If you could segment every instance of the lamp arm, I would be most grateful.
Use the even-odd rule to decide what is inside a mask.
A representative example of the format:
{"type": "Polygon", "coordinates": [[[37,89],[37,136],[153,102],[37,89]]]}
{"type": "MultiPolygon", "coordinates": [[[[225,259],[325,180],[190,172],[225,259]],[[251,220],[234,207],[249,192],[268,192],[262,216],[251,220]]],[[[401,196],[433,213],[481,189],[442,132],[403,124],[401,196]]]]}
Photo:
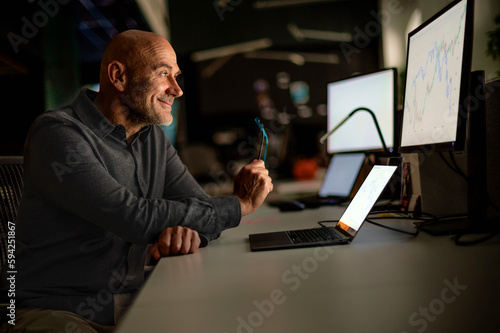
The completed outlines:
{"type": "Polygon", "coordinates": [[[365,107],[359,107],[350,112],[344,119],[331,130],[321,137],[319,141],[323,144],[328,137],[332,134],[340,127],[351,117],[356,113],[359,111],[367,111],[371,116],[374,122],[386,156],[389,156],[389,153],[379,125],[375,115],[372,110],[369,109],[365,107]]]}

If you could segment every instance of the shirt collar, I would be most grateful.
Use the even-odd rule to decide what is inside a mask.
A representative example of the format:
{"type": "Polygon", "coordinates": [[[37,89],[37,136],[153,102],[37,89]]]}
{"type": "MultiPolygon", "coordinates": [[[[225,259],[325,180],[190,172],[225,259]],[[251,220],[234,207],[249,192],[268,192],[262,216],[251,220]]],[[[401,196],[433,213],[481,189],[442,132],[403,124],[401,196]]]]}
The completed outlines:
{"type": "MultiPolygon", "coordinates": [[[[94,91],[87,88],[82,88],[79,94],[75,100],[71,105],[72,108],[77,115],[98,137],[103,138],[109,134],[118,126],[123,126],[121,125],[112,125],[109,121],[100,111],[93,102],[97,96],[97,92],[94,91]]],[[[151,126],[146,126],[137,133],[143,142],[146,142],[150,131],[151,126]]]]}
{"type": "Polygon", "coordinates": [[[77,115],[98,137],[102,138],[112,132],[116,125],[111,124],[107,119],[97,108],[93,102],[98,93],[87,88],[82,88],[79,94],[75,100],[71,105],[72,108],[77,115]]]}
{"type": "Polygon", "coordinates": [[[147,125],[142,128],[137,132],[136,137],[132,142],[133,142],[138,139],[139,139],[143,142],[145,142],[148,140],[149,134],[151,130],[152,125],[147,125]]]}

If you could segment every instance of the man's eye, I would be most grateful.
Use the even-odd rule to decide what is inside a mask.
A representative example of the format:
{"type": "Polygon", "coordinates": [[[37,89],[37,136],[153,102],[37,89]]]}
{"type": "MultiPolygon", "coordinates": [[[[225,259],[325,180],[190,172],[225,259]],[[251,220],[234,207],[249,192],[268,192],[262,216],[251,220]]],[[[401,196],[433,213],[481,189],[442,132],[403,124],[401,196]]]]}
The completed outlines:
{"type": "Polygon", "coordinates": [[[168,73],[166,72],[162,72],[161,75],[163,77],[167,77],[168,75],[168,73]]]}

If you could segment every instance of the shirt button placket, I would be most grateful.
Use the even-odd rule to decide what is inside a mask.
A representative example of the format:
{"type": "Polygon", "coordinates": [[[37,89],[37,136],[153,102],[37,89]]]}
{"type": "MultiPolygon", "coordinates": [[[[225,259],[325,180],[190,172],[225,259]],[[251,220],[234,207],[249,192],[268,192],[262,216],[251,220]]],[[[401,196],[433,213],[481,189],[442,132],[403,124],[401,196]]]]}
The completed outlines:
{"type": "Polygon", "coordinates": [[[143,173],[141,161],[141,153],[136,144],[132,144],[132,153],[135,161],[136,167],[136,178],[143,196],[145,196],[147,191],[146,186],[146,184],[143,178],[143,173]]]}

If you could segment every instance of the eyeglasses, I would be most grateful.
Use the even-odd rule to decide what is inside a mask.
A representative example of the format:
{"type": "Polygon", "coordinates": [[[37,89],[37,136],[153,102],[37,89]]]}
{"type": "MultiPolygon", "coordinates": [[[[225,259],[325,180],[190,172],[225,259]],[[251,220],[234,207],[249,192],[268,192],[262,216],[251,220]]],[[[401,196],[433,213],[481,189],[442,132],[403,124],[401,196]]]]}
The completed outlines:
{"type": "Polygon", "coordinates": [[[258,117],[257,118],[256,116],[255,121],[262,132],[262,139],[258,155],[258,159],[261,159],[262,147],[263,149],[264,140],[265,138],[265,149],[263,161],[266,162],[267,151],[268,145],[268,137],[266,132],[262,123],[258,117]]]}

